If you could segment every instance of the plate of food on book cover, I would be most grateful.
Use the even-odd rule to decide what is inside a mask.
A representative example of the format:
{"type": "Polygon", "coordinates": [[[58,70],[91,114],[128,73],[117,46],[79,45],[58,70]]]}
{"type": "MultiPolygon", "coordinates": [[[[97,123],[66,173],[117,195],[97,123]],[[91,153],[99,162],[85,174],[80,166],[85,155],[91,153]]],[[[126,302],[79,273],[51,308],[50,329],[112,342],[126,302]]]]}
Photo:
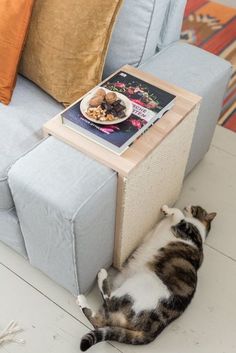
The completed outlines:
{"type": "Polygon", "coordinates": [[[105,88],[97,88],[91,92],[82,99],[81,103],[80,108],[83,115],[89,120],[95,123],[103,125],[111,125],[120,123],[124,121],[129,118],[133,110],[133,106],[131,101],[124,95],[120,93],[111,91],[105,88]]]}

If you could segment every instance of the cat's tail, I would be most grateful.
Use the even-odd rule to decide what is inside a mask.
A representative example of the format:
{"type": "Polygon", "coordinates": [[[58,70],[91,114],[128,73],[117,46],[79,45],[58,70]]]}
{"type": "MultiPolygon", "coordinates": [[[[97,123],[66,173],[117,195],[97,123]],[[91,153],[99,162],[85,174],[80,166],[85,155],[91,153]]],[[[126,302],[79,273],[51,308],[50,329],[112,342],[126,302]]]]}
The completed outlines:
{"type": "Polygon", "coordinates": [[[147,332],[130,330],[125,328],[119,327],[112,327],[106,326],[108,327],[101,328],[91,331],[87,334],[82,337],[81,343],[80,347],[81,351],[86,351],[92,346],[100,342],[109,340],[113,340],[122,343],[137,345],[141,345],[146,344],[152,342],[156,338],[156,334],[154,335],[147,332]]]}

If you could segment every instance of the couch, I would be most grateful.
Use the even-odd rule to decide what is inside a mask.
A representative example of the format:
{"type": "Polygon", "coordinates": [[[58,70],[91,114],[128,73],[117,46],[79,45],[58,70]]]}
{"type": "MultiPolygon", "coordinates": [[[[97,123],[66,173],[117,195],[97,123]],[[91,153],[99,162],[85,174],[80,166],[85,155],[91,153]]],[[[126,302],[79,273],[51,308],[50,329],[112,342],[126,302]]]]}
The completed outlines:
{"type": "MultiPolygon", "coordinates": [[[[29,263],[38,268],[51,278],[74,294],[87,291],[95,279],[97,271],[102,267],[109,267],[112,263],[112,251],[114,242],[116,190],[117,180],[115,172],[52,137],[43,138],[42,125],[64,108],[30,81],[19,75],[11,104],[7,106],[0,104],[0,241],[4,243],[26,258],[29,263]]],[[[159,0],[146,2],[145,0],[125,0],[113,32],[104,69],[104,77],[123,65],[128,63],[170,82],[193,92],[203,97],[198,117],[186,170],[186,176],[204,156],[209,147],[219,115],[226,88],[231,74],[231,67],[229,63],[201,49],[179,41],[181,27],[186,0],[159,0]],[[139,31],[133,32],[129,30],[139,22],[139,31]],[[142,56],[138,57],[135,52],[142,45],[142,56]],[[132,37],[133,47],[126,39],[132,37]],[[137,11],[134,17],[134,5],[137,11]]]]}

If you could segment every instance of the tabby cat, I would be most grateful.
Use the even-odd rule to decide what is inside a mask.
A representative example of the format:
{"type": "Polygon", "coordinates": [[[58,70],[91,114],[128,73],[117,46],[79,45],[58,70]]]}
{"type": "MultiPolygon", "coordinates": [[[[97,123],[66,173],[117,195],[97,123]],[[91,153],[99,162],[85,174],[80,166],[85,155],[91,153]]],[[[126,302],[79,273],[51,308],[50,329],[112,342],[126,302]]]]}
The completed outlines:
{"type": "Polygon", "coordinates": [[[98,285],[104,301],[103,307],[96,313],[91,309],[83,295],[78,295],[77,302],[82,310],[95,329],[82,338],[80,348],[84,352],[93,345],[102,341],[110,340],[137,345],[147,344],[153,341],[165,327],[182,314],[192,300],[197,284],[197,271],[203,262],[203,243],[210,230],[212,220],[216,217],[216,213],[207,213],[201,206],[190,206],[185,208],[183,212],[175,208],[170,208],[165,205],[161,209],[166,217],[147,235],[143,243],[132,255],[122,270],[116,277],[111,288],[109,284],[107,271],[102,268],[98,274],[98,285]]]}

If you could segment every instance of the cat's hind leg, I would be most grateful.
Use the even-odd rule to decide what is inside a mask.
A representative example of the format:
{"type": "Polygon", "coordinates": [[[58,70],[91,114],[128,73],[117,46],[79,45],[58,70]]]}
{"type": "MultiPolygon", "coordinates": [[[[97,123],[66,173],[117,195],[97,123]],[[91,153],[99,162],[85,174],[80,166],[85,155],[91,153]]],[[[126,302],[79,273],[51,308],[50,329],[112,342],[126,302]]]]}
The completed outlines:
{"type": "Polygon", "coordinates": [[[91,309],[89,305],[85,296],[83,295],[78,295],[76,302],[79,306],[83,312],[84,314],[94,327],[95,328],[97,328],[102,327],[106,325],[106,321],[104,317],[101,313],[97,313],[91,309]]]}
{"type": "Polygon", "coordinates": [[[178,223],[182,220],[186,218],[185,217],[182,211],[176,208],[171,208],[166,205],[163,205],[161,208],[161,210],[165,216],[172,216],[173,225],[178,223]]]}

